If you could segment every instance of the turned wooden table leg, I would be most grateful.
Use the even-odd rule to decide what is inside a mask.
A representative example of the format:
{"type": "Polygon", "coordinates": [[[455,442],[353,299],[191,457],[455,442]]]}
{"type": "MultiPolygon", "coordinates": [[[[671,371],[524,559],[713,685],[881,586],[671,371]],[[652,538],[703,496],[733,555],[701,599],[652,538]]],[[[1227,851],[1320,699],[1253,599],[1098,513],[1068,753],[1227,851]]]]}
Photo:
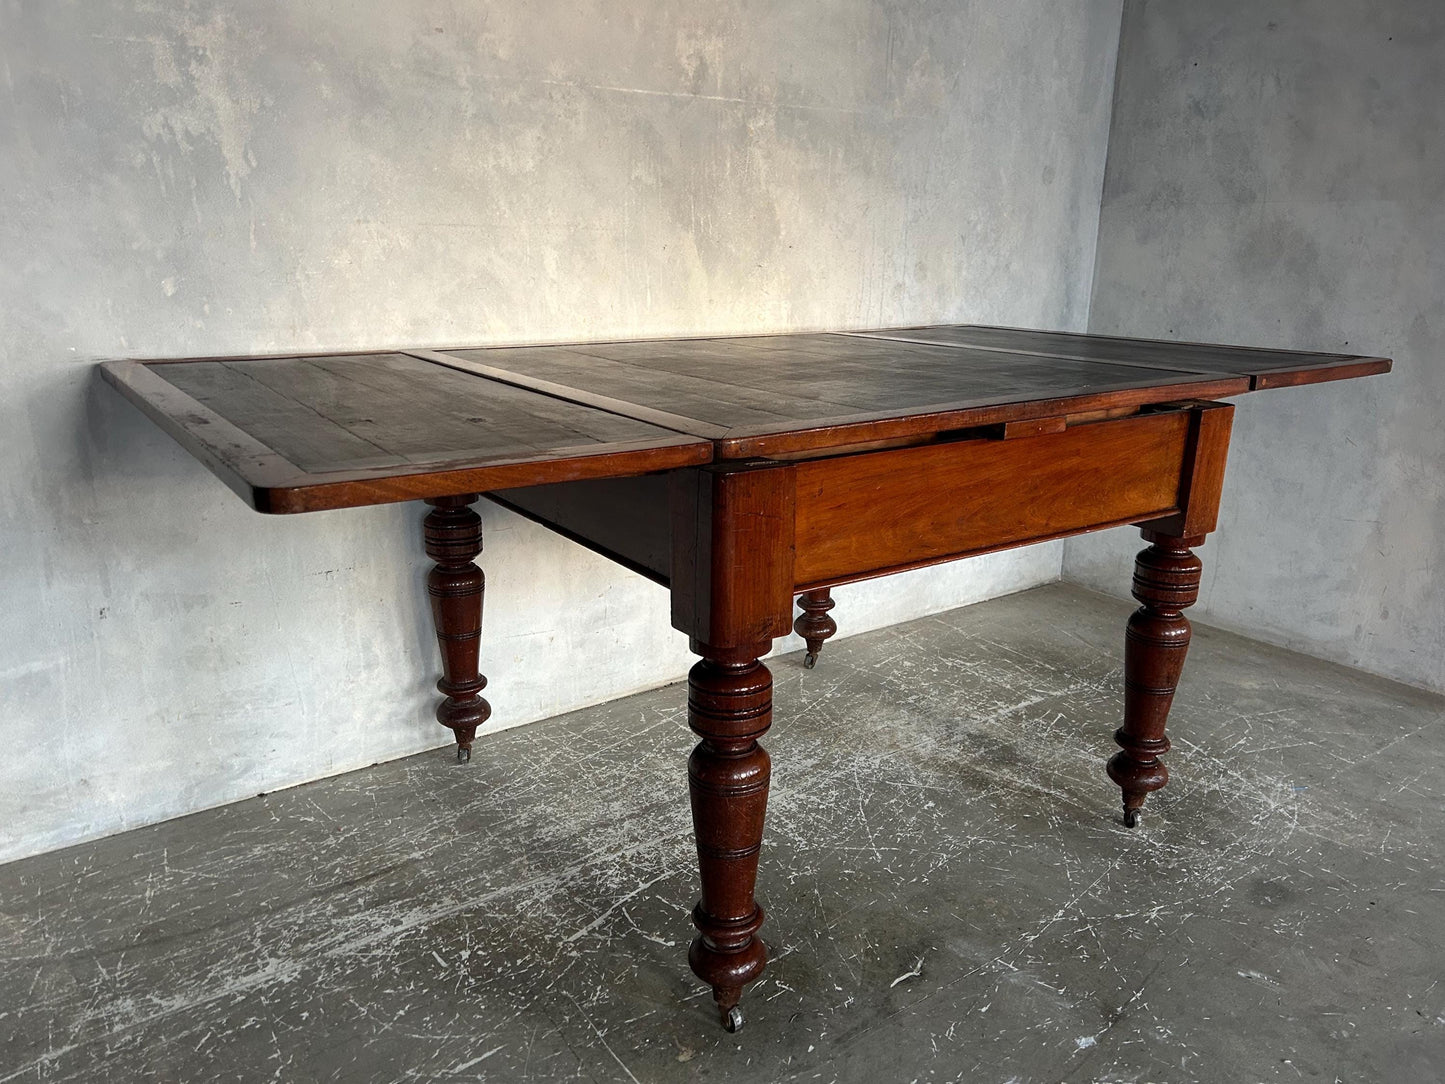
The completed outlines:
{"type": "Polygon", "coordinates": [[[743,1023],[738,1003],[745,985],[761,977],[768,958],[758,932],[764,919],[755,892],[770,777],[770,758],[757,741],[771,725],[772,676],[760,659],[791,626],[795,580],[793,572],[795,479],[792,464],[745,462],[675,472],[670,491],[673,548],[670,584],[673,627],[687,634],[692,651],[702,657],[689,672],[688,720],[700,740],[688,762],[689,787],[701,882],[701,897],[692,914],[699,933],[688,950],[692,971],[711,988],[725,1028],[735,1032],[743,1023]]]}
{"type": "Polygon", "coordinates": [[[807,645],[804,666],[811,669],[815,666],[825,641],[837,633],[837,624],[827,613],[836,606],[828,588],[809,590],[800,595],[798,601],[803,612],[798,616],[793,626],[795,633],[805,639],[807,645]]]}
{"type": "Polygon", "coordinates": [[[767,645],[729,651],[694,645],[704,657],[689,673],[688,725],[701,739],[689,761],[689,784],[702,888],[692,919],[700,932],[690,947],[689,961],[695,974],[711,986],[725,1028],[735,1032],[743,1021],[738,1005],[744,985],[760,976],[766,964],[766,949],[757,935],[764,916],[754,897],[770,776],[770,757],[757,741],[771,724],[772,680],[769,670],[757,657],[766,653],[767,645]]]}
{"type": "Polygon", "coordinates": [[[1142,535],[1152,544],[1137,555],[1131,594],[1143,604],[1129,619],[1126,633],[1124,725],[1113,736],[1122,749],[1107,763],[1108,774],[1122,789],[1125,825],[1135,827],[1140,809],[1149,793],[1166,785],[1169,770],[1159,758],[1171,748],[1164,729],[1191,638],[1191,625],[1182,611],[1197,600],[1203,564],[1190,548],[1203,542],[1203,536],[1173,537],[1145,530],[1142,535]]]}
{"type": "Polygon", "coordinates": [[[473,561],[482,552],[482,526],[480,516],[469,506],[480,498],[475,494],[427,500],[432,508],[423,521],[426,552],[436,562],[427,579],[433,617],[442,658],[443,675],[436,685],[446,698],[436,709],[436,720],[455,731],[458,762],[468,762],[476,729],[490,717],[491,707],[481,693],[487,683],[478,666],[485,582],[483,573],[473,561]]]}

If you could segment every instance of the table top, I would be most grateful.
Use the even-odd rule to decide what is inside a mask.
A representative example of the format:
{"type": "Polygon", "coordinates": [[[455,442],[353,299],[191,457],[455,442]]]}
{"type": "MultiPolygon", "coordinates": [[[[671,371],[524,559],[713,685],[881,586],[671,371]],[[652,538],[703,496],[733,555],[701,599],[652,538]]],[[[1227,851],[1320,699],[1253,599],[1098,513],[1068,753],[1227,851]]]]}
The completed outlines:
{"type": "Polygon", "coordinates": [[[732,458],[817,453],[874,441],[913,439],[973,427],[1219,396],[1389,371],[1388,359],[1153,341],[1017,329],[949,325],[868,331],[272,357],[106,362],[102,374],[261,511],[287,512],[380,503],[595,477],[621,477],[732,458]]]}

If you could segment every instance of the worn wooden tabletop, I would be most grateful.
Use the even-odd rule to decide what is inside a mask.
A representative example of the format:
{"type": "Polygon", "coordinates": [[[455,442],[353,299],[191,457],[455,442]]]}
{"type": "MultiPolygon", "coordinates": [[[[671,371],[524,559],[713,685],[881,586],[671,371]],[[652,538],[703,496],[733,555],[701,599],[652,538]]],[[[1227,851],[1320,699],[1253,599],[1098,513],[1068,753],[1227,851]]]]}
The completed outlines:
{"type": "Polygon", "coordinates": [[[274,513],[360,505],[598,477],[622,477],[729,458],[820,453],[873,441],[919,439],[964,428],[1210,397],[1387,371],[1386,359],[1137,340],[989,327],[935,326],[872,331],[256,358],[108,362],[103,375],[257,507],[274,513]]]}

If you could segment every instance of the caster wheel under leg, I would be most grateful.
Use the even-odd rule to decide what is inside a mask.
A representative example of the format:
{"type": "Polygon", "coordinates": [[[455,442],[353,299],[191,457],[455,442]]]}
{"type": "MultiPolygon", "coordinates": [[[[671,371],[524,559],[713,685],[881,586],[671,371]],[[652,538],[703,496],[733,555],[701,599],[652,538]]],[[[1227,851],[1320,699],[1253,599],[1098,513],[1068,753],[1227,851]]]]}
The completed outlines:
{"type": "Polygon", "coordinates": [[[456,752],[456,761],[459,763],[468,763],[470,759],[471,751],[470,747],[465,747],[458,745],[456,752]]]}
{"type": "Polygon", "coordinates": [[[812,652],[808,652],[805,656],[803,664],[806,669],[812,669],[815,667],[818,660],[818,655],[812,652]]]}
{"type": "Polygon", "coordinates": [[[1138,826],[1139,820],[1139,814],[1138,810],[1132,809],[1125,809],[1123,818],[1125,827],[1133,829],[1138,826]]]}
{"type": "Polygon", "coordinates": [[[742,1011],[739,1006],[732,1006],[723,1016],[722,1022],[725,1030],[731,1033],[736,1033],[743,1029],[745,1021],[742,1011]]]}

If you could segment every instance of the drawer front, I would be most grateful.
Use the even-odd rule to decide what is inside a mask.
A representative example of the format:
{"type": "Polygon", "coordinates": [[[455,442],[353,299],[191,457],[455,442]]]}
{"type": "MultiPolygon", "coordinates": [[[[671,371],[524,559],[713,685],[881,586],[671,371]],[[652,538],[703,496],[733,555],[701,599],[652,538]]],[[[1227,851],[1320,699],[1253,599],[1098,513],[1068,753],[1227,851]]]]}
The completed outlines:
{"type": "Polygon", "coordinates": [[[1192,411],[1180,410],[1071,427],[1062,432],[1008,440],[970,440],[797,463],[795,580],[798,587],[848,579],[1051,538],[1104,526],[1160,518],[1179,510],[1182,477],[1189,451],[1192,411]]]}

